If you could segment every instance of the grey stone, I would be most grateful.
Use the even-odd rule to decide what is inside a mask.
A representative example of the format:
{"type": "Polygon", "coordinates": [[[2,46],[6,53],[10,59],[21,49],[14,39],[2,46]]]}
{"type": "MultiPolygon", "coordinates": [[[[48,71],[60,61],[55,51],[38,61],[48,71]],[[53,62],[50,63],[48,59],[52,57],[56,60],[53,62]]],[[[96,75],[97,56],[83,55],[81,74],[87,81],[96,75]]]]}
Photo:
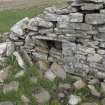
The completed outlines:
{"type": "Polygon", "coordinates": [[[95,49],[90,47],[83,47],[85,46],[81,47],[80,46],[79,50],[87,54],[94,54],[95,53],[95,49]]]}
{"type": "Polygon", "coordinates": [[[72,86],[69,84],[65,83],[63,84],[59,84],[59,89],[70,90],[72,89],[72,86]]]}
{"type": "Polygon", "coordinates": [[[39,53],[33,52],[35,53],[31,53],[33,54],[33,58],[36,60],[47,60],[48,55],[47,54],[39,53]]]}
{"type": "Polygon", "coordinates": [[[54,6],[50,7],[45,8],[45,12],[51,13],[55,13],[57,10],[58,9],[54,6]]]}
{"type": "Polygon", "coordinates": [[[27,29],[29,29],[34,31],[38,31],[37,22],[36,23],[35,18],[31,18],[33,19],[30,19],[29,24],[28,22],[27,29]]]}
{"type": "Polygon", "coordinates": [[[47,71],[49,67],[49,63],[46,61],[45,61],[40,60],[36,62],[36,64],[40,70],[45,71],[47,71]]]}
{"type": "Polygon", "coordinates": [[[77,81],[73,84],[76,89],[78,90],[85,87],[86,85],[86,84],[83,80],[79,80],[77,81]]]}
{"type": "Polygon", "coordinates": [[[99,54],[105,55],[103,54],[105,54],[105,50],[101,50],[101,49],[97,51],[98,53],[99,54]]]}
{"type": "Polygon", "coordinates": [[[57,9],[56,14],[63,15],[71,13],[69,12],[71,11],[67,8],[62,8],[64,9],[57,9]]]}
{"type": "Polygon", "coordinates": [[[95,25],[100,24],[104,24],[105,22],[105,14],[87,14],[85,20],[86,18],[86,23],[95,25]]]}
{"type": "Polygon", "coordinates": [[[81,9],[84,10],[97,10],[103,8],[103,4],[99,4],[89,3],[82,3],[81,9]]]}
{"type": "Polygon", "coordinates": [[[56,55],[61,56],[61,51],[54,48],[51,48],[49,53],[51,54],[49,55],[56,55]]]}
{"type": "Polygon", "coordinates": [[[24,58],[25,63],[29,64],[30,65],[34,64],[33,63],[31,58],[26,51],[26,50],[21,47],[20,49],[20,53],[21,53],[23,60],[24,58]]]}
{"type": "Polygon", "coordinates": [[[105,74],[104,73],[99,71],[99,72],[96,73],[96,77],[99,79],[104,79],[105,78],[105,74]]]}
{"type": "Polygon", "coordinates": [[[6,55],[7,45],[7,43],[3,42],[5,43],[0,43],[0,56],[6,55]]]}
{"type": "Polygon", "coordinates": [[[59,92],[58,97],[62,99],[63,97],[64,99],[65,95],[64,93],[60,93],[59,92]]]}
{"type": "Polygon", "coordinates": [[[23,46],[24,44],[24,42],[22,41],[17,41],[13,43],[16,45],[14,46],[23,46]]]}
{"type": "Polygon", "coordinates": [[[89,55],[87,59],[87,61],[92,62],[100,62],[98,61],[102,60],[102,56],[101,56],[98,54],[92,54],[94,55],[89,55]]]}
{"type": "Polygon", "coordinates": [[[53,22],[57,22],[58,18],[58,15],[56,14],[47,13],[46,15],[45,13],[45,18],[44,16],[45,20],[53,22]]]}
{"type": "Polygon", "coordinates": [[[81,13],[72,13],[68,16],[70,17],[70,22],[83,22],[83,14],[81,13]]]}
{"type": "Polygon", "coordinates": [[[20,67],[24,69],[25,68],[25,64],[20,54],[18,54],[20,53],[15,51],[13,54],[15,56],[18,63],[20,67]]]}
{"type": "Polygon", "coordinates": [[[23,31],[26,27],[29,22],[29,18],[27,17],[23,19],[15,24],[11,29],[11,31],[21,36],[22,35],[24,35],[24,31],[23,31]]]}
{"type": "Polygon", "coordinates": [[[11,67],[12,66],[7,66],[7,67],[1,70],[0,71],[0,82],[4,82],[9,76],[9,70],[11,67]]]}
{"type": "Polygon", "coordinates": [[[105,42],[101,42],[103,43],[100,43],[99,47],[104,48],[105,48],[105,42]]]}
{"type": "Polygon", "coordinates": [[[51,22],[45,21],[45,20],[40,18],[36,18],[37,23],[38,21],[38,26],[40,27],[49,28],[53,27],[53,24],[51,22]]]}
{"type": "Polygon", "coordinates": [[[58,24],[58,26],[57,27],[62,29],[63,28],[67,28],[69,24],[69,18],[70,20],[69,16],[65,15],[62,15],[57,18],[58,24]]]}
{"type": "Polygon", "coordinates": [[[52,72],[58,77],[62,79],[66,79],[66,73],[63,67],[63,65],[58,65],[57,63],[53,63],[51,67],[52,72]]]}
{"type": "Polygon", "coordinates": [[[69,30],[73,29],[78,30],[87,31],[92,30],[92,25],[87,24],[83,23],[70,23],[68,29],[71,29],[69,30]]]}
{"type": "Polygon", "coordinates": [[[71,6],[71,3],[69,7],[68,5],[68,8],[66,9],[68,9],[70,13],[76,13],[78,11],[77,8],[71,6]]]}
{"type": "Polygon", "coordinates": [[[98,27],[99,32],[105,32],[105,26],[100,26],[102,27],[98,27]]]}
{"type": "Polygon", "coordinates": [[[16,34],[11,32],[9,35],[10,39],[15,40],[15,41],[19,39],[18,36],[14,35],[16,34]]]}
{"type": "Polygon", "coordinates": [[[6,56],[11,56],[9,55],[13,54],[14,50],[15,52],[15,47],[13,43],[11,42],[7,42],[7,47],[6,56]]]}
{"type": "Polygon", "coordinates": [[[105,9],[101,9],[100,12],[101,13],[105,13],[105,9]]]}
{"type": "Polygon", "coordinates": [[[70,95],[69,99],[69,103],[68,101],[69,105],[77,105],[83,100],[78,96],[74,95],[70,95]]]}
{"type": "Polygon", "coordinates": [[[30,36],[26,36],[25,41],[25,46],[28,47],[34,47],[34,43],[31,37],[30,36]]]}

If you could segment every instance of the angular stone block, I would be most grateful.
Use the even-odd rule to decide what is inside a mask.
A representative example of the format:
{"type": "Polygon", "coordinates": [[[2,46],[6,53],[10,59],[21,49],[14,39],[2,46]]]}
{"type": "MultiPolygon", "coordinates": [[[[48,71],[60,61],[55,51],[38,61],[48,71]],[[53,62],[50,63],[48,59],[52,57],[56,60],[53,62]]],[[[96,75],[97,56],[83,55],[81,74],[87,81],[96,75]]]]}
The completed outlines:
{"type": "Polygon", "coordinates": [[[70,16],[70,22],[83,22],[83,14],[81,13],[72,13],[68,16],[70,16]]]}
{"type": "Polygon", "coordinates": [[[45,13],[45,18],[44,16],[45,20],[53,22],[56,22],[57,21],[58,15],[57,14],[47,13],[46,15],[45,13]]]}
{"type": "Polygon", "coordinates": [[[92,30],[93,27],[91,27],[93,26],[85,23],[70,23],[68,29],[72,30],[73,29],[77,30],[86,31],[92,30]]]}
{"type": "Polygon", "coordinates": [[[81,7],[82,10],[97,10],[103,8],[103,4],[99,4],[87,3],[83,3],[81,7]]]}
{"type": "Polygon", "coordinates": [[[62,15],[58,17],[57,20],[58,22],[57,27],[60,28],[67,28],[69,24],[69,16],[65,15],[62,15]]]}
{"type": "Polygon", "coordinates": [[[105,14],[87,14],[85,18],[86,22],[86,23],[94,25],[100,24],[104,24],[105,22],[105,14]]]}

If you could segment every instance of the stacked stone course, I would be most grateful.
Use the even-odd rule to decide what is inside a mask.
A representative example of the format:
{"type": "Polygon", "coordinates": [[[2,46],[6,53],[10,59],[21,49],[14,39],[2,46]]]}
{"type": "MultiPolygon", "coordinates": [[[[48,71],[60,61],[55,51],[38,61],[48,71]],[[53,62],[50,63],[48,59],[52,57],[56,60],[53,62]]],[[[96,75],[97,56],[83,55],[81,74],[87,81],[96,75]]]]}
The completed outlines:
{"type": "Polygon", "coordinates": [[[24,19],[20,21],[11,28],[10,39],[15,45],[17,50],[18,49],[23,49],[29,54],[33,61],[34,60],[46,60],[50,62],[55,62],[64,64],[64,68],[67,72],[80,75],[85,77],[88,78],[94,78],[105,79],[105,0],[76,0],[71,3],[70,5],[69,1],[67,7],[59,9],[55,7],[52,7],[46,8],[44,12],[40,15],[31,19],[25,18],[24,19]]]}

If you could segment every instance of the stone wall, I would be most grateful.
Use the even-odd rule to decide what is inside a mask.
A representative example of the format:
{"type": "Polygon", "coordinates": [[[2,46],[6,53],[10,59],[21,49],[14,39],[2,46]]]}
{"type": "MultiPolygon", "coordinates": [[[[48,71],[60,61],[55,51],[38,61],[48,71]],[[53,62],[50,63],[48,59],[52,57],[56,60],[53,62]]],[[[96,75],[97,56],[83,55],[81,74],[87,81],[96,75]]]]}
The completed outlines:
{"type": "Polygon", "coordinates": [[[105,0],[76,0],[71,3],[69,1],[67,7],[61,8],[59,9],[53,6],[53,7],[46,8],[44,12],[38,16],[30,19],[29,18],[25,18],[14,25],[11,29],[10,37],[9,40],[13,42],[15,45],[16,50],[23,49],[24,49],[31,58],[33,61],[40,60],[46,60],[50,62],[64,63],[64,68],[67,72],[75,74],[80,75],[86,78],[94,78],[105,79],[105,0]]]}

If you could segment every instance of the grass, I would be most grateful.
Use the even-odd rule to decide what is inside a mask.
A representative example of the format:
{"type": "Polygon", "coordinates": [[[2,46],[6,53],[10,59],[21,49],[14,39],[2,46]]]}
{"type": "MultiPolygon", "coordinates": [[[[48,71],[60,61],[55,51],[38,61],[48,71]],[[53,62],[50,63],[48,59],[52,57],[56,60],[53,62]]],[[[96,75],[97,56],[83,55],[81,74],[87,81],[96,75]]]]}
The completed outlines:
{"type": "MultiPolygon", "coordinates": [[[[24,76],[23,76],[19,78],[15,78],[15,74],[19,72],[20,69],[21,71],[21,69],[18,65],[16,60],[14,56],[10,56],[6,61],[6,65],[9,66],[7,65],[12,65],[10,69],[10,74],[9,78],[4,82],[6,83],[10,83],[12,81],[18,81],[19,83],[19,87],[18,91],[14,92],[10,92],[6,94],[4,94],[1,90],[0,93],[0,101],[9,101],[16,102],[16,105],[23,105],[22,101],[21,100],[21,96],[23,95],[27,96],[30,100],[30,101],[29,105],[38,105],[38,103],[36,101],[35,97],[32,96],[33,92],[38,93],[36,92],[41,91],[39,90],[43,88],[47,90],[48,90],[51,96],[51,100],[48,102],[42,105],[67,105],[65,104],[69,101],[66,99],[65,98],[65,102],[62,104],[58,98],[57,95],[59,92],[59,84],[65,83],[72,84],[76,81],[72,77],[71,79],[71,75],[67,75],[67,78],[64,80],[60,80],[62,79],[57,78],[53,81],[48,80],[43,77],[40,73],[38,69],[35,65],[27,66],[26,70],[25,68],[25,72],[24,76]],[[38,81],[36,82],[38,83],[33,83],[30,78],[32,77],[36,77],[38,81]]],[[[75,90],[75,89],[71,91],[70,90],[70,94],[74,94],[80,96],[82,98],[83,102],[96,102],[99,104],[97,105],[101,105],[100,103],[100,99],[97,98],[92,96],[88,88],[86,87],[83,88],[79,90],[75,90]]],[[[99,85],[97,88],[98,89],[100,89],[99,85]]]]}
{"type": "Polygon", "coordinates": [[[36,4],[34,4],[36,5],[30,8],[26,8],[13,10],[5,10],[0,12],[0,33],[7,32],[9,31],[11,26],[21,19],[25,17],[33,17],[41,13],[44,9],[46,7],[54,5],[61,5],[62,4],[63,5],[65,0],[59,0],[61,1],[57,0],[50,0],[48,1],[44,3],[44,2],[36,4]]]}

